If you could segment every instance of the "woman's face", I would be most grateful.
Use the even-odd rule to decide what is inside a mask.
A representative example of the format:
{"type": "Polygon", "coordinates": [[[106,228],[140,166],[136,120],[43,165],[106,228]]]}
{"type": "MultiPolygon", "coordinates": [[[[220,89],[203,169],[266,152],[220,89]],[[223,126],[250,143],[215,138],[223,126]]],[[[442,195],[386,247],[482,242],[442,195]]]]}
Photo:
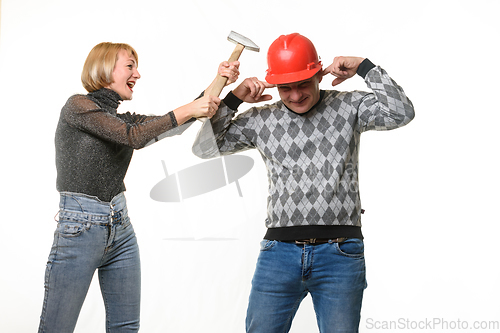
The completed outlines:
{"type": "Polygon", "coordinates": [[[141,77],[137,69],[137,64],[136,59],[132,55],[128,55],[128,51],[121,49],[118,54],[118,59],[113,70],[112,77],[112,82],[107,88],[111,89],[118,93],[123,100],[132,100],[133,89],[135,85],[137,80],[141,77]]]}

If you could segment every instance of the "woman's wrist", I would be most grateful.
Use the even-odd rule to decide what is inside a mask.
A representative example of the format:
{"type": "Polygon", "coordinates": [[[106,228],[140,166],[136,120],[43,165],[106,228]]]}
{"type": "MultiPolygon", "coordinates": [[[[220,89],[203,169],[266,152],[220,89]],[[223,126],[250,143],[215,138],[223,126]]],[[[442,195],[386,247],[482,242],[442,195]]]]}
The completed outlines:
{"type": "Polygon", "coordinates": [[[193,117],[190,113],[189,111],[190,109],[189,104],[180,107],[174,110],[173,111],[174,114],[178,125],[181,125],[193,117]]]}

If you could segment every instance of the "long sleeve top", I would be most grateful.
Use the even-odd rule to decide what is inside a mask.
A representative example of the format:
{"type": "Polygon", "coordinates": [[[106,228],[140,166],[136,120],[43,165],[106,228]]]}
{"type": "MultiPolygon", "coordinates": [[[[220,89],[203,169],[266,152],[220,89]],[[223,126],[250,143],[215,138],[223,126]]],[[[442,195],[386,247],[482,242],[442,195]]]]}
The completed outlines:
{"type": "Polygon", "coordinates": [[[55,136],[57,178],[56,185],[58,192],[75,192],[95,196],[102,201],[110,202],[113,197],[125,190],[124,180],[134,149],[139,149],[164,137],[182,133],[189,124],[179,129],[174,113],[170,112],[162,116],[146,116],[128,112],[123,114],[118,114],[117,109],[122,99],[115,91],[104,88],[85,95],[76,94],[70,97],[62,109],[55,136]]]}
{"type": "Polygon", "coordinates": [[[193,151],[198,157],[207,158],[235,153],[250,149],[257,149],[267,168],[268,184],[267,217],[266,222],[267,230],[266,239],[283,240],[348,237],[362,238],[361,227],[361,205],[358,182],[358,157],[361,133],[370,130],[391,130],[408,124],[414,117],[413,105],[404,92],[386,72],[366,59],[359,67],[358,72],[364,79],[371,92],[360,92],[321,91],[319,102],[305,114],[298,114],[288,109],[282,101],[259,107],[254,107],[234,117],[240,101],[235,101],[235,95],[226,97],[215,116],[202,126],[193,146],[193,151]],[[209,145],[212,129],[215,136],[216,147],[209,145]]]}

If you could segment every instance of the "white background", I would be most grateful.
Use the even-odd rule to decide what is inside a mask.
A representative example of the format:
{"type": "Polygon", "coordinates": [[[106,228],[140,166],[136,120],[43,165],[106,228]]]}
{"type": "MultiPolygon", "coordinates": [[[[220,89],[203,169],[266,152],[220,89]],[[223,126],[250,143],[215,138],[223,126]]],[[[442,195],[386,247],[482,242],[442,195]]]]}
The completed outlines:
{"type": "MultiPolygon", "coordinates": [[[[405,128],[389,132],[370,132],[362,135],[360,175],[368,281],[362,312],[360,332],[376,331],[371,324],[405,319],[415,322],[437,318],[450,322],[500,321],[498,188],[499,54],[499,1],[403,1],[203,0],[166,1],[98,0],[73,1],[2,0],[0,40],[0,91],[2,168],[0,310],[0,332],[36,332],[42,304],[44,271],[56,223],[53,218],[58,209],[58,194],[55,188],[54,133],[61,108],[70,94],[85,93],[80,83],[80,72],[89,50],[101,41],[126,42],[138,50],[141,78],[136,87],[133,101],[123,103],[119,111],[163,114],[194,99],[212,80],[220,61],[227,59],[235,46],[226,39],[231,29],[247,36],[261,47],[261,53],[243,51],[240,77],[265,76],[267,48],[278,35],[299,32],[313,40],[326,67],[339,55],[363,56],[382,66],[401,85],[414,104],[417,118],[405,128]]],[[[255,159],[255,167],[240,180],[244,198],[239,198],[234,184],[180,203],[158,203],[149,198],[150,189],[165,177],[161,159],[172,173],[202,162],[191,154],[191,145],[201,123],[196,123],[184,134],[136,152],[126,178],[128,205],[141,248],[142,268],[142,332],[243,332],[250,283],[264,228],[267,181],[264,165],[255,150],[245,154],[255,159]]],[[[104,332],[104,311],[98,285],[92,284],[75,332],[104,332]]],[[[309,297],[303,302],[292,327],[292,332],[317,332],[312,304],[309,297]]],[[[362,79],[357,76],[335,88],[340,90],[367,89],[362,79]]],[[[327,90],[334,77],[326,77],[321,86],[327,90]]]]}

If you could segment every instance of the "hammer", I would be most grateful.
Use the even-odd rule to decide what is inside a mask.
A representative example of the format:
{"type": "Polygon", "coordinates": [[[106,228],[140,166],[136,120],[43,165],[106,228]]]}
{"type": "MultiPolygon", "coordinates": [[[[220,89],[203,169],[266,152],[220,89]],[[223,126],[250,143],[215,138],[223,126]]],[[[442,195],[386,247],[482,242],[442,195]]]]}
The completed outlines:
{"type": "MultiPolygon", "coordinates": [[[[236,46],[233,51],[228,61],[228,62],[232,62],[238,60],[244,48],[254,51],[259,52],[260,48],[253,42],[249,39],[238,33],[231,31],[227,38],[230,41],[236,43],[236,46]]],[[[212,89],[207,94],[218,97],[225,86],[228,78],[218,75],[215,83],[212,89]]]]}

